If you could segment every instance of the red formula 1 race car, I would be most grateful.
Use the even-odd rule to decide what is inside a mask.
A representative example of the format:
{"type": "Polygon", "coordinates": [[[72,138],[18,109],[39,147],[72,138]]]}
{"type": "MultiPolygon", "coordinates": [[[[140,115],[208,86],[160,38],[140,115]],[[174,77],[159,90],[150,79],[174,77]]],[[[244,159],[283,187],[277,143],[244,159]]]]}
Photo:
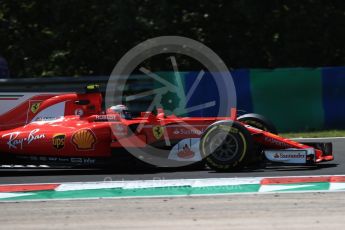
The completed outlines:
{"type": "Polygon", "coordinates": [[[166,116],[161,108],[156,113],[144,112],[134,118],[125,106],[113,106],[102,112],[102,95],[94,89],[90,88],[85,94],[69,93],[64,94],[44,93],[10,93],[0,95],[0,159],[2,164],[17,164],[21,163],[32,164],[80,166],[112,165],[116,163],[123,165],[127,163],[129,158],[138,159],[143,162],[159,167],[180,166],[191,164],[205,165],[217,171],[230,171],[239,169],[262,162],[272,162],[290,164],[312,165],[320,162],[333,160],[331,143],[315,143],[303,144],[278,136],[273,125],[263,117],[253,114],[236,117],[236,111],[232,110],[231,117],[177,117],[173,115],[166,116]]]}

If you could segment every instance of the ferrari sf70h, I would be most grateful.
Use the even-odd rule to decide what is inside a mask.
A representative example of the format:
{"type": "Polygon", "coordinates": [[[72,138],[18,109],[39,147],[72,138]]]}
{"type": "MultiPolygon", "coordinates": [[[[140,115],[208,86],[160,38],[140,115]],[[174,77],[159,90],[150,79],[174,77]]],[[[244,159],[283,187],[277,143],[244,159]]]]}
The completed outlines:
{"type": "Polygon", "coordinates": [[[156,167],[164,167],[194,165],[201,167],[208,167],[217,171],[231,171],[238,170],[267,162],[284,164],[313,165],[325,161],[333,160],[331,143],[312,143],[304,144],[278,136],[275,127],[262,116],[254,114],[248,114],[238,117],[234,108],[229,117],[179,117],[172,115],[165,115],[163,109],[157,109],[157,112],[142,112],[135,117],[124,105],[115,105],[102,110],[102,95],[95,89],[90,88],[83,94],[73,93],[1,93],[0,98],[0,164],[17,164],[21,163],[32,164],[80,166],[119,165],[126,165],[133,158],[156,167]]]}

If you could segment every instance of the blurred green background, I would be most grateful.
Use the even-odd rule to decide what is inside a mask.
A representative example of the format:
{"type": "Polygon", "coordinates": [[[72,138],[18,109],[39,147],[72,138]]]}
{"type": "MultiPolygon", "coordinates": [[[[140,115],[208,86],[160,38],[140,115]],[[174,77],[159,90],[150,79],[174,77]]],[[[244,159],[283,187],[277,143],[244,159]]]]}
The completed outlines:
{"type": "MultiPolygon", "coordinates": [[[[68,76],[95,75],[109,75],[117,61],[133,46],[149,38],[165,35],[179,35],[198,40],[213,49],[225,62],[229,68],[259,68],[345,66],[345,2],[340,0],[336,1],[296,0],[283,1],[273,0],[258,1],[252,0],[201,0],[197,1],[193,0],[104,0],[100,1],[92,0],[0,0],[0,55],[7,59],[12,77],[68,76]]],[[[156,71],[169,71],[171,67],[166,60],[158,60],[156,71]]],[[[183,71],[193,70],[193,63],[186,63],[179,69],[183,71]]]]}

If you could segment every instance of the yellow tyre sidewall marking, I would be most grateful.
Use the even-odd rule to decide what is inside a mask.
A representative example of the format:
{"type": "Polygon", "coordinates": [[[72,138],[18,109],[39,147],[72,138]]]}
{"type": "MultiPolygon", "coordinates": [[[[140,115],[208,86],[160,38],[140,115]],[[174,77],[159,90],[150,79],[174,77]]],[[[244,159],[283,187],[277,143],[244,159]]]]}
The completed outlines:
{"type": "Polygon", "coordinates": [[[241,136],[243,143],[243,151],[239,160],[237,161],[242,162],[243,159],[245,155],[247,148],[247,143],[245,138],[243,134],[243,133],[240,132],[239,135],[241,136]]]}
{"type": "MultiPolygon", "coordinates": [[[[235,133],[239,135],[241,137],[243,145],[243,151],[242,151],[240,159],[233,163],[235,164],[231,165],[234,167],[235,166],[240,162],[242,162],[246,154],[245,154],[247,150],[247,143],[245,138],[242,132],[238,132],[240,131],[236,128],[223,125],[218,125],[220,126],[215,126],[210,129],[203,138],[205,141],[203,141],[201,147],[202,147],[202,151],[201,151],[204,157],[206,157],[211,154],[206,155],[204,150],[206,149],[205,145],[209,136],[214,130],[219,128],[229,132],[231,133],[235,133]]],[[[214,162],[212,159],[208,158],[206,160],[215,166],[222,169],[229,168],[229,166],[225,165],[220,165],[214,162]]]]}

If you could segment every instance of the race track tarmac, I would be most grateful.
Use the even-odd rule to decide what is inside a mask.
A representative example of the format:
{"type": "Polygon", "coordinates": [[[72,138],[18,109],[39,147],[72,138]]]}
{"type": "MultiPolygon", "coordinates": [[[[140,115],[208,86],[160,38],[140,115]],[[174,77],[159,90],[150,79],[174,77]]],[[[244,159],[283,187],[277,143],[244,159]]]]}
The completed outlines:
{"type": "Polygon", "coordinates": [[[33,230],[52,230],[69,229],[73,230],[116,229],[140,229],[149,230],[156,229],[173,230],[180,229],[199,230],[203,229],[222,230],[254,230],[258,229],[273,230],[322,230],[326,229],[339,230],[344,229],[345,221],[344,217],[345,209],[345,193],[303,193],[281,194],[249,195],[202,197],[156,198],[144,199],[108,199],[41,202],[20,202],[2,203],[0,211],[0,229],[33,230]]]}
{"type": "Polygon", "coordinates": [[[270,166],[263,169],[248,170],[239,172],[225,173],[219,173],[209,170],[195,171],[167,170],[162,169],[153,171],[136,171],[132,169],[124,171],[100,170],[70,170],[32,169],[0,169],[0,184],[11,184],[34,183],[47,183],[70,182],[83,182],[104,181],[139,180],[153,180],[176,179],[201,178],[220,178],[243,177],[262,177],[285,176],[297,176],[320,175],[336,175],[345,174],[345,139],[334,138],[336,139],[327,139],[327,141],[331,141],[333,145],[335,160],[330,162],[326,162],[321,164],[316,167],[284,166],[274,167],[270,166]]]}

